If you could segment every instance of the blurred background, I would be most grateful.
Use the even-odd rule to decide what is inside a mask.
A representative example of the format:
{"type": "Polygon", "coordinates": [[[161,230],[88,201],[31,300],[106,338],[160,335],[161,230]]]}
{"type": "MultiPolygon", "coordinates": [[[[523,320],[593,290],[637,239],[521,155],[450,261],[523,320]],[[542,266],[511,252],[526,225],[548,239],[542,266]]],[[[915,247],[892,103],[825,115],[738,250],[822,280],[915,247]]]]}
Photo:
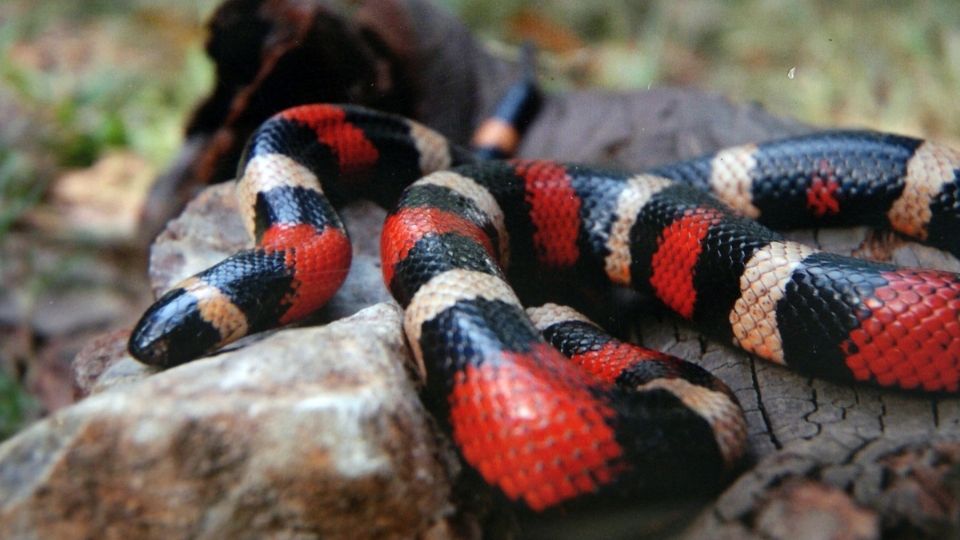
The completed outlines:
{"type": "MultiPolygon", "coordinates": [[[[189,111],[213,87],[213,67],[204,55],[205,21],[220,2],[213,0],[89,0],[84,2],[0,0],[0,440],[46,413],[73,401],[70,360],[91,338],[107,330],[131,326],[150,299],[146,279],[146,246],[136,239],[136,222],[150,184],[176,155],[189,111]]],[[[578,86],[641,90],[656,86],[680,85],[718,92],[737,102],[757,102],[772,112],[822,126],[865,127],[935,138],[960,146],[960,1],[909,2],[753,0],[594,1],[436,0],[461,18],[496,54],[513,55],[517,44],[528,38],[539,45],[543,85],[552,92],[578,86]]]]}

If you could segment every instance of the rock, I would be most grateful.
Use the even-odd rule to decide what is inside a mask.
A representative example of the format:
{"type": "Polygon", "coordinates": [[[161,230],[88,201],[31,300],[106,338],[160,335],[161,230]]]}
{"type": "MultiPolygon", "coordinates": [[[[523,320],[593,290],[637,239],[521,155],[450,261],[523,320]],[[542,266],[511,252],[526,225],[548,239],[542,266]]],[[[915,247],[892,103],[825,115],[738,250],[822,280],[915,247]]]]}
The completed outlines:
{"type": "Polygon", "coordinates": [[[888,530],[916,531],[933,538],[960,538],[960,458],[960,443],[932,441],[927,440],[923,443],[891,449],[876,457],[885,474],[872,476],[868,481],[859,482],[854,491],[876,508],[888,530]]]}
{"type": "Polygon", "coordinates": [[[77,397],[80,398],[90,394],[95,384],[109,367],[121,358],[126,355],[126,342],[129,337],[129,331],[125,330],[103,333],[89,341],[77,355],[74,359],[72,364],[77,397]]]}
{"type": "Polygon", "coordinates": [[[149,281],[154,296],[158,297],[171,288],[175,283],[220,261],[227,255],[241,249],[252,247],[253,242],[243,227],[235,196],[234,183],[225,183],[203,190],[193,199],[179,216],[169,222],[151,245],[149,264],[149,281]]]}
{"type": "Polygon", "coordinates": [[[188,364],[91,396],[35,425],[0,446],[0,536],[47,538],[293,538],[443,537],[477,530],[474,518],[458,509],[451,486],[461,467],[421,404],[408,369],[409,355],[400,334],[400,312],[393,304],[380,304],[342,321],[323,327],[292,329],[275,333],[243,348],[188,364]]]}

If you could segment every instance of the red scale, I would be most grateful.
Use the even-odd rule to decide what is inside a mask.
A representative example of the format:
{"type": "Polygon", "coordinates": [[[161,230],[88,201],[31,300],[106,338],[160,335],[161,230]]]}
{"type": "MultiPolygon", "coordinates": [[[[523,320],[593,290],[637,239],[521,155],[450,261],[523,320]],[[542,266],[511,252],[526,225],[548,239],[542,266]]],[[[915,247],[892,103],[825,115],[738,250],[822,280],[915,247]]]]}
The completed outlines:
{"type": "Polygon", "coordinates": [[[571,180],[563,166],[556,163],[541,161],[515,161],[516,173],[524,179],[526,188],[526,200],[530,206],[530,216],[534,229],[533,239],[537,260],[548,268],[569,268],[576,264],[580,256],[577,240],[581,226],[580,219],[581,200],[573,188],[571,180]]]}
{"type": "Polygon", "coordinates": [[[293,225],[285,224],[274,224],[265,231],[260,246],[267,252],[283,251],[285,258],[285,266],[293,271],[293,290],[286,299],[290,306],[279,321],[284,324],[302,318],[323,306],[337,291],[345,279],[350,266],[352,252],[349,240],[342,229],[327,226],[319,233],[312,225],[302,224],[293,225]]]}
{"type": "Polygon", "coordinates": [[[697,292],[694,286],[694,272],[696,263],[703,248],[702,243],[710,228],[724,218],[720,212],[711,208],[697,208],[685,211],[684,216],[667,226],[658,239],[657,249],[651,260],[652,273],[650,283],[658,297],[666,305],[688,320],[692,317],[697,297],[697,292]]]}
{"type": "Polygon", "coordinates": [[[595,490],[598,486],[611,481],[624,466],[617,460],[623,452],[616,441],[613,429],[606,421],[616,413],[603,403],[599,403],[577,376],[571,373],[572,365],[557,352],[545,345],[537,345],[531,354],[504,353],[501,362],[466,367],[463,377],[458,377],[450,398],[450,417],[455,439],[462,449],[465,459],[473,465],[489,483],[498,485],[510,499],[522,499],[535,511],[595,490]],[[489,411],[489,415],[481,422],[482,411],[489,411]]]}
{"type": "Polygon", "coordinates": [[[875,290],[873,298],[865,300],[870,313],[842,346],[844,351],[858,351],[847,356],[846,363],[858,380],[867,380],[873,377],[882,385],[895,385],[908,389],[920,387],[929,391],[956,391],[958,387],[957,359],[960,346],[953,345],[960,336],[960,326],[955,318],[960,306],[960,284],[952,281],[948,275],[934,271],[891,271],[882,273],[888,284],[875,290]]]}
{"type": "Polygon", "coordinates": [[[372,169],[379,159],[379,152],[362,130],[346,121],[346,113],[339,107],[328,105],[309,105],[286,110],[279,114],[283,118],[299,122],[313,127],[319,140],[332,150],[336,157],[342,174],[349,175],[372,169]]]}

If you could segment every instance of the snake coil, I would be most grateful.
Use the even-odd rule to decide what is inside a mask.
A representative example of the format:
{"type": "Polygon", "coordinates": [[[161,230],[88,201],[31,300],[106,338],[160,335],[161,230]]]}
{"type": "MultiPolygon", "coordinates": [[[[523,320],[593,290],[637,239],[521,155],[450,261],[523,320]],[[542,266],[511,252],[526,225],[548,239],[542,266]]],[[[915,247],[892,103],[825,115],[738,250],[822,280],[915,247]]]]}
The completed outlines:
{"type": "Polygon", "coordinates": [[[381,248],[384,282],[405,311],[404,326],[411,349],[429,373],[429,391],[440,398],[442,416],[466,462],[508,498],[536,511],[613,492],[661,493],[724,476],[745,452],[744,416],[730,390],[702,369],[672,357],[616,341],[572,309],[549,305],[526,313],[504,277],[507,264],[533,262],[545,270],[595,277],[646,292],[711,336],[766,359],[812,375],[910,389],[956,392],[960,381],[960,278],[948,272],[906,269],[832,255],[784,239],[756,220],[780,227],[855,221],[881,225],[958,254],[960,153],[931,142],[865,131],[828,132],[756,145],[745,145],[638,175],[540,160],[480,161],[427,128],[406,119],[352,106],[310,105],[285,110],[264,123],[251,138],[241,163],[237,190],[246,225],[257,244],[177,285],[146,312],[131,337],[130,353],[147,363],[170,366],[196,358],[244,335],[300,319],[324,304],[341,284],[351,263],[348,236],[330,201],[365,196],[392,207],[383,229],[381,248]]]}

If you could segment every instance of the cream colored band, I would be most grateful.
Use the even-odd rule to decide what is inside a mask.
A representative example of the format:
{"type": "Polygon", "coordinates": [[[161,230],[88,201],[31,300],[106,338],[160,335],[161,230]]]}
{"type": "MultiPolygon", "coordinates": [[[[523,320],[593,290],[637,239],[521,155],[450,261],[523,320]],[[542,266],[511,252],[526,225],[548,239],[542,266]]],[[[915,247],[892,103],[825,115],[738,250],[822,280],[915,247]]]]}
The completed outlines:
{"type": "Polygon", "coordinates": [[[527,308],[526,312],[539,332],[555,324],[568,321],[578,321],[587,323],[597,327],[597,325],[584,315],[569,306],[565,306],[552,303],[548,303],[541,306],[527,308]]]}
{"type": "Polygon", "coordinates": [[[225,345],[248,334],[248,321],[246,316],[237,305],[217,288],[204,282],[196,277],[191,277],[179,283],[175,288],[182,288],[196,299],[201,318],[215,328],[221,336],[217,346],[225,345]]]}
{"type": "Polygon", "coordinates": [[[605,271],[610,280],[614,283],[622,285],[629,285],[631,280],[630,273],[631,256],[630,251],[630,232],[635,223],[639,213],[652,197],[673,183],[671,180],[656,176],[643,174],[631,177],[626,180],[626,185],[618,197],[615,212],[615,217],[607,242],[607,248],[609,252],[605,259],[605,271]]]}
{"type": "Polygon", "coordinates": [[[257,198],[257,194],[278,187],[299,187],[314,190],[322,194],[323,190],[318,178],[313,172],[290,157],[279,153],[257,155],[248,162],[236,187],[238,200],[245,226],[252,238],[255,234],[254,209],[257,198]]]}
{"type": "Polygon", "coordinates": [[[751,173],[756,166],[756,159],[757,145],[749,144],[721,150],[714,157],[711,163],[711,172],[709,183],[712,193],[723,202],[742,215],[755,219],[760,216],[760,210],[752,203],[751,180],[751,173]]]}
{"type": "Polygon", "coordinates": [[[661,389],[671,392],[690,409],[706,420],[710,424],[716,441],[727,466],[733,466],[745,452],[747,428],[742,409],[725,393],[709,389],[678,378],[670,379],[659,378],[637,387],[638,391],[661,389]]]}
{"type": "Polygon", "coordinates": [[[778,301],[783,298],[792,274],[806,257],[817,251],[800,243],[775,241],[758,250],[748,261],[740,278],[740,296],[735,302],[729,318],[734,337],[734,343],[749,352],[776,363],[784,364],[784,357],[782,340],[777,322],[776,309],[778,301]]]}
{"type": "Polygon", "coordinates": [[[449,144],[446,138],[429,128],[413,121],[407,121],[412,138],[420,156],[419,160],[420,170],[424,175],[432,172],[449,168],[452,163],[452,159],[449,144]]]}
{"type": "Polygon", "coordinates": [[[955,171],[960,169],[960,152],[944,145],[928,141],[921,144],[916,150],[908,163],[902,194],[893,204],[888,212],[888,218],[893,228],[902,233],[921,240],[926,239],[928,234],[927,226],[931,218],[930,204],[940,193],[944,185],[955,180],[955,171]]]}
{"type": "Polygon", "coordinates": [[[417,290],[406,309],[404,316],[404,327],[407,337],[416,359],[423,370],[423,358],[420,343],[423,323],[433,319],[443,311],[453,306],[459,301],[481,298],[489,300],[499,300],[520,308],[521,304],[513,291],[505,281],[500,277],[477,271],[454,269],[435,276],[417,290]]]}

